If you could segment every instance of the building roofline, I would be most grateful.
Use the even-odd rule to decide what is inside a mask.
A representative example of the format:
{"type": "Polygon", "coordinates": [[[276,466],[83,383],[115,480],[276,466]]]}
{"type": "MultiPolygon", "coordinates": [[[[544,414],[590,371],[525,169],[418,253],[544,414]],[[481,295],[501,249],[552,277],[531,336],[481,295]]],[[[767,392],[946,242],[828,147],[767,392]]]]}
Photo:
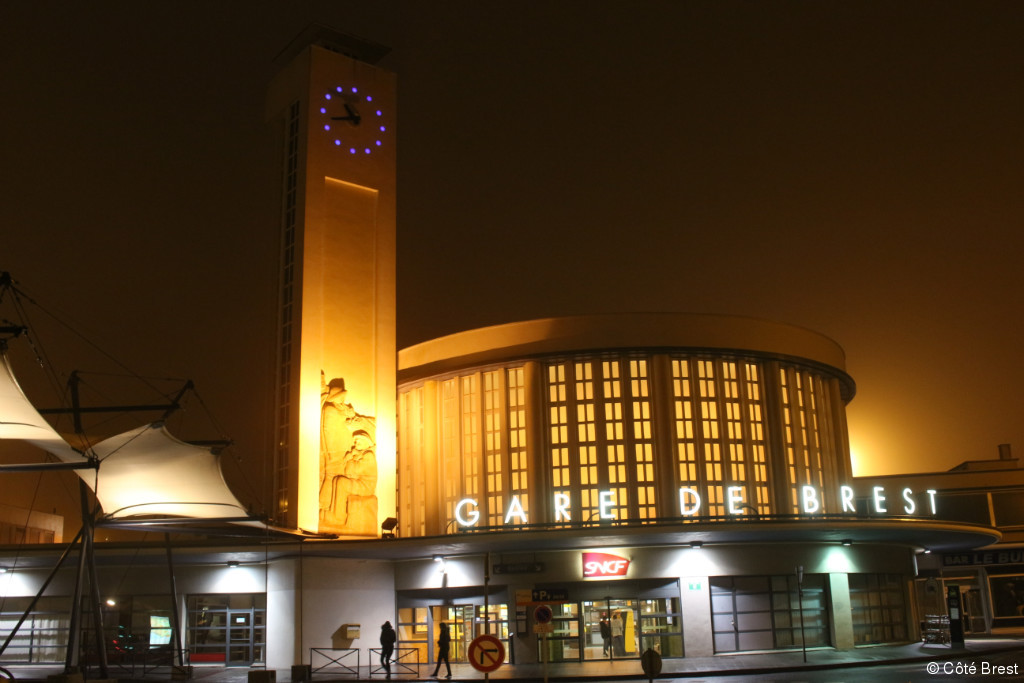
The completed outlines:
{"type": "Polygon", "coordinates": [[[841,379],[844,399],[849,400],[855,392],[855,384],[845,370],[845,353],[840,345],[826,336],[801,327],[748,317],[684,313],[620,313],[537,319],[496,325],[455,333],[408,347],[398,352],[399,383],[444,373],[464,367],[485,365],[502,361],[563,353],[628,349],[692,349],[706,352],[717,351],[805,360],[824,367],[841,379]]]}
{"type": "Polygon", "coordinates": [[[330,27],[312,22],[288,43],[272,61],[277,67],[282,68],[289,63],[306,48],[313,45],[348,56],[355,60],[371,64],[376,64],[391,51],[391,48],[359,37],[344,33],[330,27]]]}

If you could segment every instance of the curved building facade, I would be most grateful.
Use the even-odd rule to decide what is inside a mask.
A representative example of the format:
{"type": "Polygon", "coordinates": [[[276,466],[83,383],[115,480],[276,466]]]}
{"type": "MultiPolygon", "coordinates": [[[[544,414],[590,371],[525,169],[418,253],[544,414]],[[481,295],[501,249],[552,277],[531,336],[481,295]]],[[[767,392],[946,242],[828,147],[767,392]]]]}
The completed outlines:
{"type": "Polygon", "coordinates": [[[840,347],[830,339],[804,329],[754,319],[706,315],[634,314],[546,319],[482,328],[437,339],[399,352],[398,489],[400,538],[430,543],[442,568],[440,579],[433,562],[408,562],[395,573],[401,630],[431,632],[433,621],[451,620],[468,641],[482,629],[502,635],[514,662],[581,661],[637,656],[651,647],[666,658],[806,646],[844,648],[914,638],[918,627],[911,595],[918,553],[992,543],[998,531],[941,519],[935,490],[873,486],[863,491],[852,478],[845,408],[856,392],[840,347]],[[553,610],[552,627],[539,627],[531,610],[540,602],[553,610]]]}
{"type": "Polygon", "coordinates": [[[845,371],[843,352],[834,342],[807,330],[750,319],[668,314],[584,317],[516,323],[457,334],[404,350],[400,355],[399,408],[399,476],[401,532],[406,536],[443,534],[457,527],[566,526],[593,524],[650,524],[666,519],[709,520],[751,515],[763,518],[799,514],[817,503],[818,512],[841,512],[840,487],[852,479],[844,408],[856,389],[845,371]]]}

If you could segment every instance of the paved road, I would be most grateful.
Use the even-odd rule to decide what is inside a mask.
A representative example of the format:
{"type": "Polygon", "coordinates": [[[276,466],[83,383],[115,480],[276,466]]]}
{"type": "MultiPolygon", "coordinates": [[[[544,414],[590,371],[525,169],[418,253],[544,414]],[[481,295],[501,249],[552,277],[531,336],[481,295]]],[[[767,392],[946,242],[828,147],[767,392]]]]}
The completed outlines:
{"type": "MultiPolygon", "coordinates": [[[[1024,649],[1005,652],[993,653],[950,660],[876,666],[862,666],[813,671],[778,673],[767,673],[757,676],[757,681],[795,683],[939,683],[1024,681],[1024,649]]],[[[750,683],[751,676],[703,676],[699,677],[671,679],[680,683],[750,683]]],[[[660,683],[666,679],[657,679],[660,683]]]]}

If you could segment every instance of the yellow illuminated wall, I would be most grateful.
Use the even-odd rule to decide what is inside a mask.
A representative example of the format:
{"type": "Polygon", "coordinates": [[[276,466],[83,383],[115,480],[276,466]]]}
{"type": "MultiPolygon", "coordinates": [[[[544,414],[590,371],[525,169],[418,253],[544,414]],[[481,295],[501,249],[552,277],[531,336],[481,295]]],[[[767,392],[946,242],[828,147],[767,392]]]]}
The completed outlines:
{"type": "Polygon", "coordinates": [[[270,117],[281,125],[283,137],[281,281],[277,391],[275,484],[277,521],[290,527],[349,536],[377,536],[383,520],[396,515],[395,182],[395,76],[375,66],[314,44],[299,52],[274,80],[269,100],[270,117]]]}
{"type": "Polygon", "coordinates": [[[456,505],[469,498],[480,517],[477,526],[503,530],[516,524],[537,523],[555,527],[575,527],[601,523],[602,494],[610,493],[608,512],[615,523],[649,524],[681,516],[680,488],[686,488],[700,495],[700,519],[801,514],[801,487],[810,486],[821,493],[821,512],[839,513],[838,486],[850,481],[841,379],[820,367],[801,366],[798,361],[730,352],[638,348],[633,350],[532,354],[529,360],[487,361],[409,380],[399,386],[401,445],[399,468],[402,536],[457,533],[456,505]],[[739,513],[730,511],[729,489],[741,490],[739,513]],[[566,501],[567,516],[559,515],[555,498],[566,501]],[[521,507],[509,508],[513,497],[521,507]]]}

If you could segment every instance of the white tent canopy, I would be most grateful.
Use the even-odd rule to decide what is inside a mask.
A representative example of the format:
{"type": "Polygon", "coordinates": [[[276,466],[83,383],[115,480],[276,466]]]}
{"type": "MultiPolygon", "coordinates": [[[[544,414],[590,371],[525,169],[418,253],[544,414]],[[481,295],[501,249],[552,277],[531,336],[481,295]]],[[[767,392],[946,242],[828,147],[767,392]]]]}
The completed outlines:
{"type": "Polygon", "coordinates": [[[210,449],[184,443],[168,433],[161,423],[153,423],[110,438],[94,446],[92,451],[99,459],[98,481],[95,492],[106,518],[117,519],[140,516],[171,516],[207,519],[248,517],[245,508],[228,489],[219,466],[218,457],[210,449]]]}
{"type": "Polygon", "coordinates": [[[74,449],[47,423],[33,406],[23,392],[12,371],[6,354],[0,353],[0,429],[0,439],[16,439],[30,443],[52,454],[64,462],[83,462],[87,460],[82,454],[74,449]]]}
{"type": "MultiPolygon", "coordinates": [[[[99,463],[98,470],[78,470],[79,476],[93,489],[107,519],[116,520],[162,517],[204,519],[249,518],[245,508],[229,490],[221,472],[217,455],[210,449],[187,444],[171,436],[161,423],[153,423],[107,439],[92,448],[90,453],[99,463]]],[[[18,439],[34,444],[66,463],[88,462],[89,458],[73,448],[46,422],[24,394],[12,371],[6,354],[0,354],[0,439],[18,439]]]]}

